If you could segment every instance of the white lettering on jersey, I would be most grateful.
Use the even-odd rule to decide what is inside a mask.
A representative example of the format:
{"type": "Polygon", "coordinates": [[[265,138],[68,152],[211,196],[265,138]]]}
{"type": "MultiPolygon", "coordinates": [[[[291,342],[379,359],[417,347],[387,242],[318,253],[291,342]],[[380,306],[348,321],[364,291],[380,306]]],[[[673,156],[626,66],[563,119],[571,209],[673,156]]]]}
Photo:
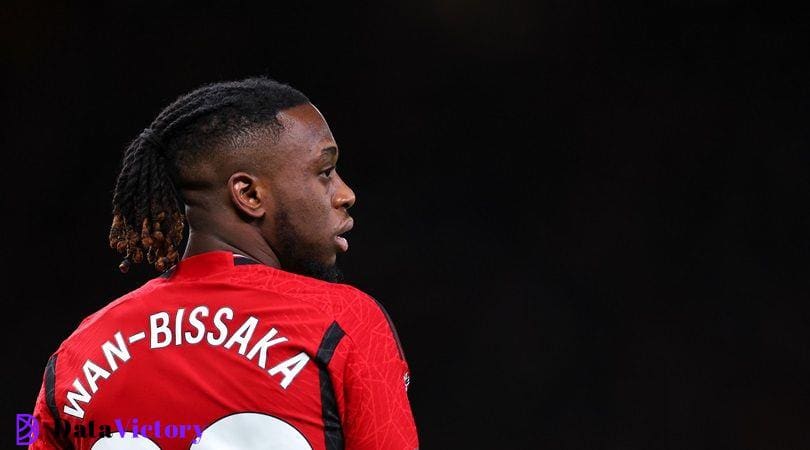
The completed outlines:
{"type": "Polygon", "coordinates": [[[214,318],[214,324],[217,329],[220,333],[220,337],[213,338],[213,332],[208,332],[207,337],[208,343],[215,346],[220,345],[224,342],[227,337],[228,330],[226,326],[222,321],[222,316],[227,315],[229,322],[233,317],[233,311],[229,308],[225,307],[220,309],[215,313],[214,318]]]}
{"type": "Polygon", "coordinates": [[[107,341],[102,346],[102,350],[109,366],[113,372],[118,369],[118,365],[113,356],[120,358],[123,363],[129,360],[130,356],[129,352],[121,332],[119,330],[114,336],[118,346],[114,346],[111,342],[107,341]]]}
{"type": "MultiPolygon", "coordinates": [[[[213,314],[210,324],[205,321],[209,316],[209,308],[201,305],[193,308],[187,316],[184,308],[178,308],[173,315],[169,312],[163,311],[152,314],[148,317],[149,350],[158,350],[170,345],[197,344],[205,338],[208,344],[229,350],[238,343],[237,353],[256,363],[259,368],[267,369],[269,348],[289,341],[287,337],[279,335],[279,331],[273,326],[260,338],[251,344],[260,320],[250,315],[232,334],[228,326],[234,318],[234,311],[227,307],[220,308],[213,314]],[[186,323],[194,332],[183,330],[186,323]]],[[[84,382],[78,378],[74,379],[73,390],[66,393],[65,413],[78,418],[84,418],[84,408],[78,403],[89,403],[96,392],[101,388],[98,383],[100,379],[106,380],[132,358],[127,343],[134,344],[145,338],[146,333],[142,331],[134,332],[126,338],[119,331],[114,334],[114,343],[108,340],[102,344],[101,349],[107,364],[108,368],[102,367],[87,358],[82,367],[84,382]]],[[[271,376],[284,375],[278,384],[286,390],[298,374],[303,370],[310,358],[306,352],[302,352],[278,363],[266,372],[271,376]]]]}
{"type": "Polygon", "coordinates": [[[89,403],[91,399],[91,395],[83,386],[78,378],[76,378],[73,383],[73,387],[79,393],[68,391],[66,397],[71,406],[65,405],[63,411],[68,414],[78,418],[84,418],[84,411],[82,407],[78,405],[78,402],[89,403]]]}
{"type": "Polygon", "coordinates": [[[268,371],[269,375],[274,375],[280,372],[284,374],[284,377],[281,382],[281,385],[285,390],[288,386],[303,368],[310,358],[306,353],[302,352],[282,362],[268,371]]]}
{"type": "Polygon", "coordinates": [[[271,328],[264,337],[255,343],[253,347],[247,355],[247,359],[252,361],[258,352],[259,356],[258,364],[263,370],[265,367],[268,348],[279,343],[289,340],[285,337],[280,337],[275,339],[271,339],[277,334],[276,328],[271,328]]]}
{"type": "Polygon", "coordinates": [[[150,346],[151,349],[166,347],[171,340],[171,332],[169,329],[168,324],[170,320],[167,312],[160,312],[150,316],[150,337],[151,335],[150,346]],[[158,342],[157,337],[160,333],[166,338],[158,342]],[[160,318],[162,324],[158,326],[157,323],[160,318]]]}
{"type": "Polygon", "coordinates": [[[87,403],[91,402],[92,396],[99,390],[98,381],[100,378],[107,379],[120,368],[115,358],[116,356],[120,359],[122,364],[127,362],[130,358],[130,353],[126,343],[121,332],[119,331],[114,334],[116,344],[106,340],[102,345],[101,348],[110,370],[101,367],[88,358],[83,365],[82,369],[85,381],[90,390],[89,393],[84,384],[77,377],[73,383],[74,391],[68,391],[66,394],[66,404],[63,409],[65,413],[78,418],[83,418],[84,414],[84,410],[78,402],[87,403]]]}
{"type": "Polygon", "coordinates": [[[209,311],[207,307],[203,306],[199,306],[192,310],[189,317],[189,322],[197,331],[197,336],[192,336],[191,332],[185,332],[185,341],[191,344],[195,344],[202,341],[205,331],[205,326],[198,318],[198,316],[202,315],[202,317],[208,317],[209,311]]]}
{"type": "Polygon", "coordinates": [[[98,390],[97,381],[100,378],[108,379],[111,373],[100,367],[88,359],[83,366],[83,371],[91,392],[94,393],[98,390]]]}
{"type": "Polygon", "coordinates": [[[258,322],[257,318],[250,316],[236,332],[231,337],[225,344],[223,348],[230,349],[233,345],[233,344],[238,342],[240,346],[238,351],[241,355],[245,355],[248,343],[252,337],[258,322]]]}

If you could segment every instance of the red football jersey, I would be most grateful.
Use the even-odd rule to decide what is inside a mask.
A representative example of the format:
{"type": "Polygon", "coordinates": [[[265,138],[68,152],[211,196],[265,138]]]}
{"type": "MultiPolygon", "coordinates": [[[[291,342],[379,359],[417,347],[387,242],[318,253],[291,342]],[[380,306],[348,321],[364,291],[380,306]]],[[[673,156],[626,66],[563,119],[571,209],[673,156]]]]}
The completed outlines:
{"type": "Polygon", "coordinates": [[[408,399],[409,370],[395,330],[383,308],[371,297],[348,285],[330,283],[276,269],[224,250],[192,256],[179,262],[175,267],[85,319],[48,361],[34,413],[40,427],[39,437],[29,448],[205,450],[210,449],[350,449],[417,449],[417,434],[408,399]]]}

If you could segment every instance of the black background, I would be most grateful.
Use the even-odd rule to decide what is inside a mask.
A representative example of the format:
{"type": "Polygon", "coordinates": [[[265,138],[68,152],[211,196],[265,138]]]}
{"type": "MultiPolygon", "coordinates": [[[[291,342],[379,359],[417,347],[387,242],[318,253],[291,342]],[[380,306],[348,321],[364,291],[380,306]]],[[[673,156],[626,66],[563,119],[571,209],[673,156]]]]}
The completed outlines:
{"type": "Polygon", "coordinates": [[[143,268],[121,276],[116,255],[107,248],[111,194],[124,146],[173,98],[203,83],[265,74],[301,89],[324,112],[341,149],[341,174],[357,193],[350,253],[340,259],[348,281],[383,301],[396,323],[413,373],[410,395],[423,449],[466,448],[646,449],[653,448],[808,448],[810,411],[809,182],[808,120],[810,35],[806,16],[769,2],[614,2],[413,0],[369,6],[307,2],[224,2],[215,8],[196,3],[119,1],[91,7],[21,2],[2,6],[3,273],[5,321],[2,441],[11,446],[13,413],[31,411],[47,357],[85,316],[155,275],[143,268]]]}

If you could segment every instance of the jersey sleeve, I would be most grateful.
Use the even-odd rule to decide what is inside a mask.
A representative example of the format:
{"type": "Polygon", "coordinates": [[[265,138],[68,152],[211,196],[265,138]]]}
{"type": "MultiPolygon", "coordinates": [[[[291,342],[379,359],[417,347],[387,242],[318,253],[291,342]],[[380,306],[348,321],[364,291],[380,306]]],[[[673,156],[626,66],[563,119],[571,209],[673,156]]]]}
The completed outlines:
{"type": "Polygon", "coordinates": [[[29,450],[52,450],[56,449],[73,448],[64,444],[56,432],[56,427],[54,415],[55,409],[55,404],[49,405],[49,398],[53,400],[53,391],[55,384],[55,371],[56,355],[53,355],[49,360],[44,373],[42,385],[36,400],[33,415],[38,425],[38,437],[28,446],[29,450]]]}
{"type": "Polygon", "coordinates": [[[345,362],[343,373],[343,389],[344,411],[343,425],[347,450],[413,450],[418,448],[418,437],[407,393],[409,378],[409,368],[402,351],[396,331],[386,312],[373,298],[361,293],[344,325],[346,333],[345,362]]]}

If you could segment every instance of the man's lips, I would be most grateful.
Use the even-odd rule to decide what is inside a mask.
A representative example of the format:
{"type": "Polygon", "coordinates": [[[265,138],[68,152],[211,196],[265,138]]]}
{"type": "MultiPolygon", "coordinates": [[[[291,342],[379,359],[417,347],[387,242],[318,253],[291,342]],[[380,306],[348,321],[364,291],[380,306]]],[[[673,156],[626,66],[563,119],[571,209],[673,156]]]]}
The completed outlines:
{"type": "Polygon", "coordinates": [[[335,239],[336,244],[342,252],[346,252],[349,246],[346,238],[341,235],[350,231],[353,227],[353,219],[349,218],[339,229],[336,234],[335,239]]]}
{"type": "Polygon", "coordinates": [[[337,245],[342,252],[346,252],[347,251],[349,246],[346,238],[339,236],[335,236],[335,241],[337,245]]]}

